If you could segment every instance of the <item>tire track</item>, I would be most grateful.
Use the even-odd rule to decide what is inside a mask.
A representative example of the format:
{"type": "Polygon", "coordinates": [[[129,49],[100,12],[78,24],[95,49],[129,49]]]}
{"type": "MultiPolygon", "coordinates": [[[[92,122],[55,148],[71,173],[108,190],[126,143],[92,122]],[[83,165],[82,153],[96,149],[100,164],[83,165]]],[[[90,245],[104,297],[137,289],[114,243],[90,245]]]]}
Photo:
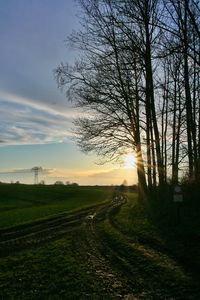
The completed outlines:
{"type": "Polygon", "coordinates": [[[113,263],[112,265],[113,258],[117,259],[118,264],[121,259],[110,247],[101,240],[97,234],[96,227],[99,223],[103,222],[109,218],[109,215],[119,208],[123,203],[124,199],[120,201],[114,201],[109,205],[103,208],[96,210],[92,217],[86,219],[83,225],[78,234],[78,238],[73,240],[73,249],[77,249],[75,255],[79,260],[83,261],[84,266],[87,265],[87,273],[97,277],[98,282],[102,285],[102,291],[104,291],[111,296],[109,298],[115,300],[120,299],[130,299],[134,300],[139,299],[133,293],[133,288],[123,274],[113,269],[113,263]]]}
{"type": "MultiPolygon", "coordinates": [[[[80,227],[85,221],[86,217],[94,212],[97,206],[93,207],[86,208],[78,212],[71,214],[65,214],[61,216],[54,217],[50,219],[39,221],[28,225],[24,225],[14,228],[3,230],[1,230],[0,235],[0,257],[11,255],[16,252],[23,250],[28,247],[35,246],[50,240],[60,238],[67,233],[80,227]]],[[[106,204],[97,205],[103,209],[108,205],[106,204]]]]}

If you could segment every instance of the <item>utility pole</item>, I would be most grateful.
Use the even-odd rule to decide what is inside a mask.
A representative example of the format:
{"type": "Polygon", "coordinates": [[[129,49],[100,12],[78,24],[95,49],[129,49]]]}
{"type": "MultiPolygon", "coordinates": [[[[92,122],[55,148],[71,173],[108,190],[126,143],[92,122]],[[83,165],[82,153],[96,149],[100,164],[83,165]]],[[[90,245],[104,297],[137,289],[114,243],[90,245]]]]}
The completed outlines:
{"type": "Polygon", "coordinates": [[[42,167],[40,167],[36,166],[32,168],[31,171],[34,172],[34,184],[38,184],[39,180],[38,179],[38,175],[41,170],[42,172],[42,167]]]}

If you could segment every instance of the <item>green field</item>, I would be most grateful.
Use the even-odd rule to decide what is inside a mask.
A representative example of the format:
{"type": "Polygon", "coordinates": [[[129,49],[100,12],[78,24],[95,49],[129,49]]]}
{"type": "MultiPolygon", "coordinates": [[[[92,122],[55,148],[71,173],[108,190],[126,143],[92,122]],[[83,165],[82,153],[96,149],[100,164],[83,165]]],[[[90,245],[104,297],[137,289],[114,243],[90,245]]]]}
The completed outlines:
{"type": "Polygon", "coordinates": [[[112,188],[108,187],[90,187],[68,186],[59,186],[53,185],[49,186],[41,185],[29,185],[7,184],[0,184],[0,227],[1,229],[15,226],[32,222],[38,220],[51,217],[62,213],[77,210],[104,202],[110,199],[112,192],[112,188]]]}

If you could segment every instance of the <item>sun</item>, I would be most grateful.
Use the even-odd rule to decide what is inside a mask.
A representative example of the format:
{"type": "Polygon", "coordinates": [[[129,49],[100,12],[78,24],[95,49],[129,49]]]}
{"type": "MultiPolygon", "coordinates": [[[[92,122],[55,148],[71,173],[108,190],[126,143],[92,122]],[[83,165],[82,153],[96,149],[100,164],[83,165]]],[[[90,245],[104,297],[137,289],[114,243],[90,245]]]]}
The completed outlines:
{"type": "Polygon", "coordinates": [[[130,154],[126,154],[123,159],[124,163],[123,161],[123,167],[126,169],[134,168],[135,166],[135,159],[133,155],[134,154],[128,153],[130,154]]]}

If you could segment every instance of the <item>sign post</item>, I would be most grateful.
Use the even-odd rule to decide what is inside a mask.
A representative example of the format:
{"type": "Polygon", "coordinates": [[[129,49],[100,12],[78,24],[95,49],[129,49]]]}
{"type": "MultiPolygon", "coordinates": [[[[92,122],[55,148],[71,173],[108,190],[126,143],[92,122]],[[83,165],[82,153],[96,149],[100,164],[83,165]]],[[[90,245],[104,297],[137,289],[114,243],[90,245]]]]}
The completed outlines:
{"type": "Polygon", "coordinates": [[[181,186],[177,184],[174,188],[174,192],[173,199],[174,203],[176,203],[177,210],[176,208],[177,225],[178,224],[180,224],[180,216],[181,204],[183,201],[183,194],[181,186]]]}

